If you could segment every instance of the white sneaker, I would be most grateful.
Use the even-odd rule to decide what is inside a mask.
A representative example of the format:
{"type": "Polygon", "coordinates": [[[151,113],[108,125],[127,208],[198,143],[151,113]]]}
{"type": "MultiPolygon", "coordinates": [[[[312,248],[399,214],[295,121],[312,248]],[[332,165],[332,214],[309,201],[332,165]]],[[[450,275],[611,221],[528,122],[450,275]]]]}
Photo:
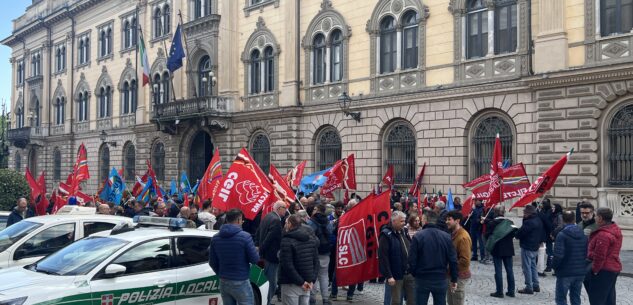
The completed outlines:
{"type": "Polygon", "coordinates": [[[356,290],[355,293],[355,294],[360,295],[364,295],[364,291],[360,291],[356,290]]]}

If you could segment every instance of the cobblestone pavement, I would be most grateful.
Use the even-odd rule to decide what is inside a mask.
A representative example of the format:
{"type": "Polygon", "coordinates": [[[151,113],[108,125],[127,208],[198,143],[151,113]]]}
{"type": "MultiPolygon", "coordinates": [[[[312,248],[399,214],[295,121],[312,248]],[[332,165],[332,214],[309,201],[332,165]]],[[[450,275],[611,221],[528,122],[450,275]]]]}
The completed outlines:
{"type": "MultiPolygon", "coordinates": [[[[466,289],[466,304],[511,304],[515,305],[528,304],[554,304],[555,288],[555,277],[550,275],[539,278],[540,284],[541,292],[533,295],[522,295],[517,293],[517,298],[507,298],[499,299],[488,296],[490,293],[495,291],[494,272],[494,268],[492,264],[486,265],[476,262],[471,263],[471,270],[473,275],[466,289]]],[[[362,295],[355,295],[353,303],[366,305],[382,305],[384,296],[384,284],[375,284],[365,283],[364,291],[362,295]]],[[[617,304],[633,304],[633,278],[621,276],[618,279],[616,288],[617,294],[617,304]]],[[[514,265],[514,271],[516,286],[517,289],[522,289],[524,285],[523,275],[520,264],[519,257],[515,256],[514,265]]],[[[349,304],[345,299],[346,290],[339,289],[339,300],[332,303],[334,304],[349,304]]],[[[589,304],[585,291],[583,286],[582,293],[582,304],[589,304]]],[[[504,289],[507,289],[505,278],[504,272],[504,289]]],[[[320,299],[316,305],[321,304],[320,299]]],[[[428,304],[433,304],[430,300],[428,304]]]]}

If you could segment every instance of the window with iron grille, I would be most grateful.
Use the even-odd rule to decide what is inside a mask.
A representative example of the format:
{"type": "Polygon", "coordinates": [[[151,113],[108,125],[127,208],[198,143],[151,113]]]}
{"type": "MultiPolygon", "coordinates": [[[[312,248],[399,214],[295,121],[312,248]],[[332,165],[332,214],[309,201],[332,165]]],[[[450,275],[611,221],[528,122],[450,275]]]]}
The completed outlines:
{"type": "Polygon", "coordinates": [[[416,173],[416,137],[414,132],[406,122],[399,122],[394,124],[386,134],[384,142],[385,159],[384,161],[385,169],[392,165],[394,166],[394,180],[395,184],[410,184],[414,181],[416,173]]]}
{"type": "Polygon", "coordinates": [[[151,157],[152,162],[151,163],[152,167],[155,172],[157,180],[161,181],[165,181],[165,153],[164,144],[159,142],[155,144],[152,150],[151,157]]]}
{"type": "Polygon", "coordinates": [[[609,172],[608,185],[616,187],[633,187],[633,104],[630,104],[617,111],[610,124],[607,132],[609,153],[608,154],[609,172]]]}
{"type": "Polygon", "coordinates": [[[100,151],[99,156],[99,181],[103,181],[107,178],[109,177],[110,167],[110,154],[109,149],[107,144],[103,144],[100,151]]]}
{"type": "Polygon", "coordinates": [[[499,132],[502,148],[502,158],[504,163],[511,164],[513,163],[512,157],[513,153],[513,132],[508,122],[499,116],[490,116],[479,122],[475,128],[472,140],[473,157],[474,175],[473,179],[490,172],[490,165],[493,153],[496,136],[499,132]]]}
{"type": "Polygon", "coordinates": [[[252,142],[251,147],[251,153],[254,160],[266,174],[268,174],[270,165],[270,143],[268,137],[264,134],[261,133],[256,135],[252,142]]]}
{"type": "Polygon", "coordinates": [[[601,0],[600,5],[600,22],[601,36],[608,36],[618,34],[629,33],[633,27],[633,0],[601,0]]]}
{"type": "Polygon", "coordinates": [[[324,170],[332,166],[341,159],[342,151],[342,144],[341,139],[336,130],[332,128],[328,128],[323,130],[317,139],[316,156],[316,167],[318,171],[324,170]]]}
{"type": "Polygon", "coordinates": [[[61,162],[62,158],[60,150],[57,148],[55,148],[53,156],[53,180],[56,181],[60,181],[61,177],[61,162]]]}
{"type": "Polygon", "coordinates": [[[123,178],[127,181],[134,181],[135,179],[135,147],[133,144],[129,144],[126,148],[124,156],[125,160],[124,167],[125,173],[125,177],[123,178]]]}

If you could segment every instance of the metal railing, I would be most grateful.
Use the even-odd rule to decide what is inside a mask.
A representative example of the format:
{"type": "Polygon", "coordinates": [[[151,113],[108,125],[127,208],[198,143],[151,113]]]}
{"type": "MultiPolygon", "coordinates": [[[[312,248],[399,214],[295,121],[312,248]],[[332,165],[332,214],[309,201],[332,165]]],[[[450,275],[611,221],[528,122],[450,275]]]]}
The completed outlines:
{"type": "Polygon", "coordinates": [[[201,97],[183,100],[179,100],[167,103],[154,105],[155,109],[153,118],[162,120],[177,119],[200,116],[203,115],[219,115],[228,114],[233,111],[233,101],[231,98],[223,97],[201,97]]]}

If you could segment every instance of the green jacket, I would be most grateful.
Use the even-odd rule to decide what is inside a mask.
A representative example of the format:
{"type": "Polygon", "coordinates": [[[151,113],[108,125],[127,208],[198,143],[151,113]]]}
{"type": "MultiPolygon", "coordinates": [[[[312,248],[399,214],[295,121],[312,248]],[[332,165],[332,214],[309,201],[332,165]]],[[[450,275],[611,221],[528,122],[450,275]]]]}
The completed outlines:
{"type": "Polygon", "coordinates": [[[495,226],[494,230],[487,240],[486,245],[486,250],[491,253],[496,243],[517,229],[512,221],[504,218],[499,224],[495,226]]]}

